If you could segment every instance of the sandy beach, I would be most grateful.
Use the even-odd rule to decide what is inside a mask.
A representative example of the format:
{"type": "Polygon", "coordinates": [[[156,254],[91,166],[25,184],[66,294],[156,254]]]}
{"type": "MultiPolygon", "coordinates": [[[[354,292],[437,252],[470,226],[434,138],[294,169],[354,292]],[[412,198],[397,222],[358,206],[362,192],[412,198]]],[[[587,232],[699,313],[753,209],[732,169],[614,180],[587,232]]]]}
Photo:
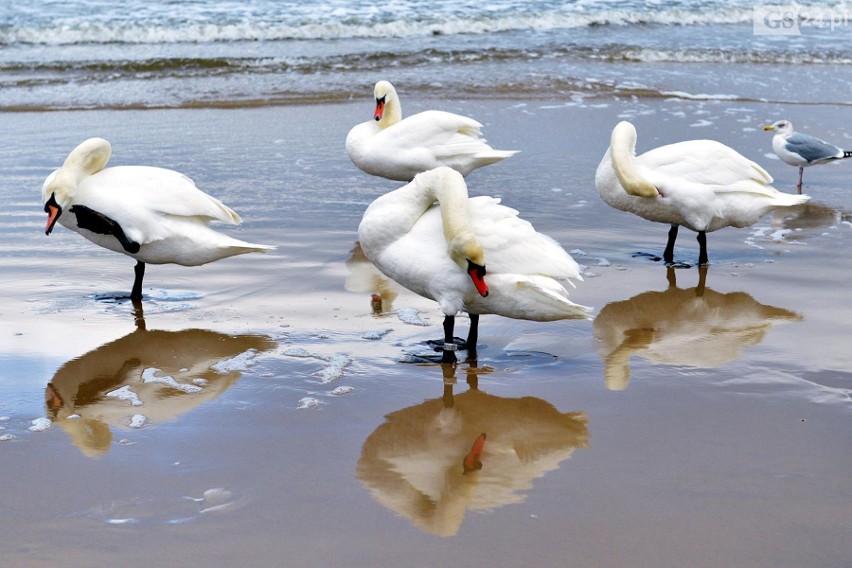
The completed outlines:
{"type": "MultiPolygon", "coordinates": [[[[369,100],[340,104],[227,109],[6,113],[0,167],[7,213],[0,222],[3,303],[0,320],[0,401],[3,504],[0,551],[5,566],[425,566],[444,565],[840,567],[852,561],[850,544],[850,336],[848,280],[852,232],[847,211],[850,163],[811,168],[804,177],[810,204],[788,216],[767,217],[749,229],[727,229],[708,235],[711,264],[704,274],[696,268],[672,270],[632,253],[661,253],[667,228],[609,208],[594,192],[594,173],[615,122],[626,117],[638,126],[638,151],[687,138],[716,138],[767,167],[781,191],[794,191],[796,170],[768,157],[771,140],[759,127],[788,113],[806,116],[809,129],[843,138],[834,107],[650,98],[577,106],[555,101],[414,99],[407,110],[441,108],[477,117],[493,145],[522,153],[468,177],[471,195],[497,195],[583,263],[585,279],[572,293],[573,301],[594,307],[595,320],[537,323],[482,316],[479,358],[451,368],[427,362],[425,340],[440,336],[442,315],[435,304],[389,283],[356,253],[356,231],[362,212],[375,197],[400,185],[361,173],[347,160],[342,143],[348,129],[369,114],[369,100]],[[114,164],[153,164],[177,169],[239,212],[245,223],[228,234],[279,248],[270,254],[236,257],[200,267],[148,266],[143,313],[100,296],[130,290],[133,262],[61,229],[46,237],[39,195],[42,180],[80,140],[95,134],[111,140],[114,164]],[[463,476],[460,460],[480,431],[488,434],[481,472],[463,476]],[[375,292],[384,298],[379,314],[370,298],[375,292]],[[126,386],[139,400],[113,394],[126,386]]],[[[676,257],[694,263],[698,250],[693,233],[682,231],[676,257]]]]}

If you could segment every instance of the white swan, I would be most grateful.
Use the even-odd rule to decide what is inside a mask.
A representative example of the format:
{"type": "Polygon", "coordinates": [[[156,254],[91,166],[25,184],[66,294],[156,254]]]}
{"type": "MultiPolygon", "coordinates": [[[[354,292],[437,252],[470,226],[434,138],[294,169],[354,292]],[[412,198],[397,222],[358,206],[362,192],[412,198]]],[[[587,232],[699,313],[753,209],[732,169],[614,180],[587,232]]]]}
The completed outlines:
{"type": "Polygon", "coordinates": [[[438,302],[444,314],[444,361],[455,361],[453,337],[454,316],[461,310],[470,313],[471,325],[466,347],[471,355],[475,352],[479,314],[496,314],[511,318],[541,321],[588,317],[589,308],[569,302],[567,291],[558,280],[582,279],[578,265],[564,249],[552,239],[535,231],[531,224],[519,218],[516,211],[501,205],[499,199],[483,196],[469,199],[465,182],[461,174],[446,166],[418,174],[412,182],[375,200],[365,212],[358,231],[359,241],[366,256],[384,274],[415,293],[438,302]]]}
{"type": "Polygon", "coordinates": [[[812,136],[800,133],[794,131],[792,123],[787,120],[781,120],[769,125],[764,126],[763,130],[776,132],[772,139],[773,150],[780,159],[790,165],[798,167],[799,171],[797,190],[801,194],[804,167],[852,157],[852,151],[847,151],[812,136]]]}
{"type": "Polygon", "coordinates": [[[218,200],[199,190],[189,178],[175,171],[147,166],[123,166],[104,169],[111,155],[111,145],[103,138],[90,138],[72,150],[62,166],[47,177],[42,188],[44,210],[48,215],[46,234],[50,234],[57,222],[104,248],[125,254],[137,260],[131,299],[141,300],[145,263],[159,264],[170,263],[193,266],[244,253],[268,251],[275,247],[244,242],[214,231],[207,224],[214,220],[237,225],[241,220],[237,214],[218,200]]]}
{"type": "Polygon", "coordinates": [[[373,120],[356,125],[348,133],[345,144],[348,156],[357,167],[370,174],[398,181],[410,181],[418,173],[441,166],[449,166],[466,176],[474,169],[503,160],[518,152],[495,150],[488,145],[480,133],[482,125],[471,118],[443,111],[430,110],[413,115],[403,120],[401,107],[396,90],[389,81],[379,81],[374,88],[376,107],[373,120]]]}
{"type": "Polygon", "coordinates": [[[597,168],[595,180],[596,190],[605,202],[615,208],[632,213],[651,221],[671,224],[663,259],[667,263],[673,263],[674,246],[679,225],[697,232],[700,248],[698,265],[707,264],[706,233],[729,226],[747,227],[774,209],[798,205],[808,200],[809,196],[784,194],[771,186],[772,178],[763,168],[721,143],[710,140],[691,140],[660,147],[635,156],[636,130],[630,122],[622,121],[613,129],[610,146],[597,168]]]}

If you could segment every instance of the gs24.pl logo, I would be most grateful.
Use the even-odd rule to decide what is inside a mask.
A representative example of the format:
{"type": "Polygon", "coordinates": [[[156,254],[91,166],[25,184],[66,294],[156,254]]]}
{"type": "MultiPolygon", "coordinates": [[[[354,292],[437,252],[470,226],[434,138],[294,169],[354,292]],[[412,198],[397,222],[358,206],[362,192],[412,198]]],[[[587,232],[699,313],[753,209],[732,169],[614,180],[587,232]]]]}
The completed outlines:
{"type": "Polygon", "coordinates": [[[834,31],[841,27],[847,26],[849,22],[849,14],[841,11],[824,10],[816,7],[804,7],[794,4],[789,5],[762,5],[753,7],[753,35],[766,35],[797,36],[802,34],[802,29],[811,28],[834,31]]]}

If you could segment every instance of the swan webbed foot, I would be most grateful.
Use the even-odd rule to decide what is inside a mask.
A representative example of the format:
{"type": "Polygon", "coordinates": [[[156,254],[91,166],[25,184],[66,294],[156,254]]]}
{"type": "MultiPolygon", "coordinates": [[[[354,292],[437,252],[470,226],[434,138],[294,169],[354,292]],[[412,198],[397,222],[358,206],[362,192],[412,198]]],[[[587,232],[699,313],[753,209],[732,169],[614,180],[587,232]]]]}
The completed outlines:
{"type": "Polygon", "coordinates": [[[692,268],[693,265],[687,262],[681,261],[676,261],[673,259],[665,261],[663,257],[651,253],[641,252],[636,252],[631,255],[634,258],[645,258],[653,262],[663,262],[665,266],[679,269],[692,268]]]}
{"type": "MultiPolygon", "coordinates": [[[[429,340],[425,343],[431,347],[437,352],[443,352],[444,350],[445,340],[442,339],[438,340],[429,340]]],[[[464,339],[457,337],[453,337],[452,342],[456,347],[456,350],[464,350],[468,349],[467,343],[464,339]]]]}
{"type": "Polygon", "coordinates": [[[689,263],[681,261],[671,262],[665,262],[666,267],[677,269],[689,269],[693,267],[693,265],[689,263]]]}

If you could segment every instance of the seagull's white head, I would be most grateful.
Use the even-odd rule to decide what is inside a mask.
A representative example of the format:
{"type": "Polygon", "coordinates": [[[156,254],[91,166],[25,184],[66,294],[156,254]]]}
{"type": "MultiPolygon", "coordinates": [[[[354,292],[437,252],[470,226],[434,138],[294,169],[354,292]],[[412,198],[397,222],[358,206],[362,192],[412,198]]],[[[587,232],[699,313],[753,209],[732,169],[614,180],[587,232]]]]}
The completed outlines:
{"type": "Polygon", "coordinates": [[[790,136],[793,132],[793,126],[791,122],[787,120],[781,120],[769,125],[765,125],[763,128],[764,131],[773,131],[782,136],[786,138],[790,136]]]}

